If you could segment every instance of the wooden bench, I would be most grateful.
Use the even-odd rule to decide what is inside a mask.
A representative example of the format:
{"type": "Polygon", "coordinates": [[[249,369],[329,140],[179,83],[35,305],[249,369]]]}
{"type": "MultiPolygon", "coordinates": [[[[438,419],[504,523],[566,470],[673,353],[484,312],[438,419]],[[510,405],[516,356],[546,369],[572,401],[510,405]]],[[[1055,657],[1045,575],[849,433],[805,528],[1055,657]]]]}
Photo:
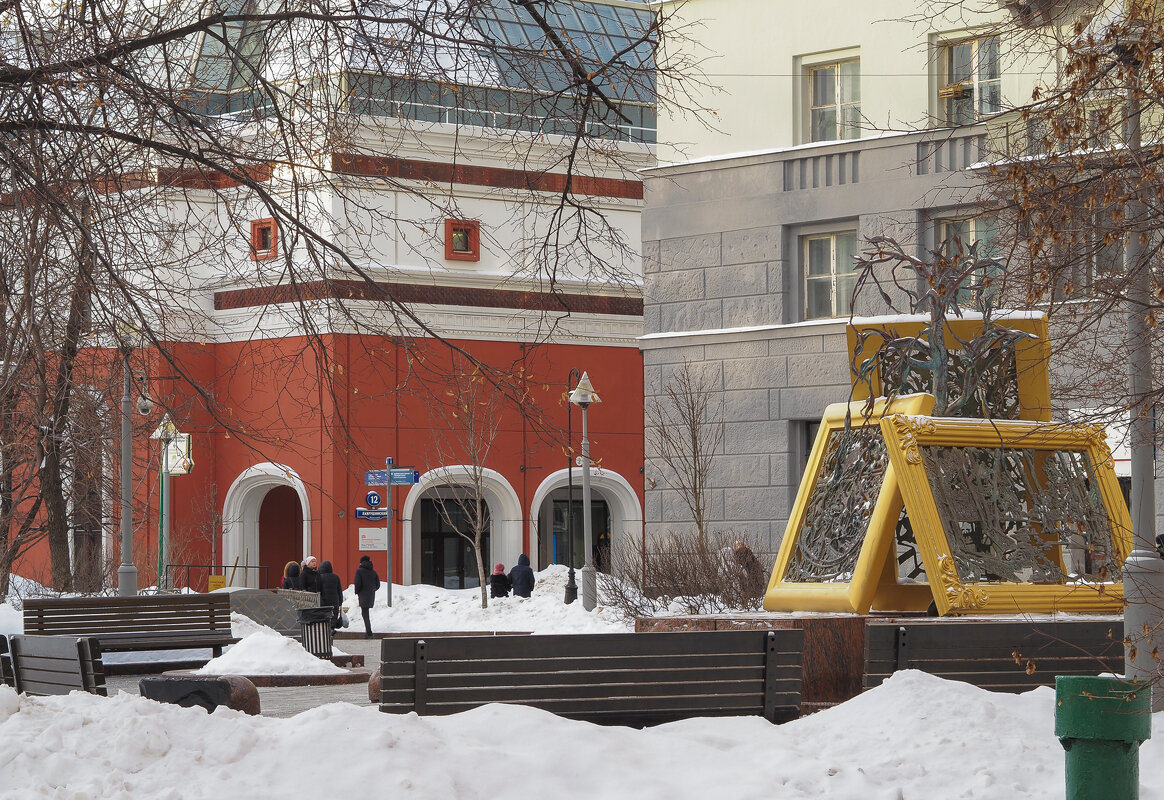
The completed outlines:
{"type": "Polygon", "coordinates": [[[60,695],[79,690],[103,696],[107,695],[100,648],[97,640],[89,637],[45,636],[15,635],[7,638],[0,636],[0,669],[4,682],[14,687],[16,691],[31,695],[60,695]]]}
{"type": "Polygon", "coordinates": [[[598,634],[417,638],[387,638],[382,641],[379,710],[391,713],[452,714],[492,702],[531,705],[571,719],[638,727],[697,716],[760,715],[773,722],[795,718],[799,713],[803,632],[799,630],[640,634],[598,634]]]}
{"type": "Polygon", "coordinates": [[[146,595],[127,597],[80,597],[24,600],[24,634],[43,635],[89,636],[98,638],[102,652],[209,648],[216,657],[220,655],[223,647],[238,641],[231,630],[229,593],[205,594],[146,595]]]}
{"type": "Polygon", "coordinates": [[[864,689],[879,685],[895,671],[903,669],[918,669],[947,679],[964,681],[992,691],[1021,692],[1040,686],[1054,686],[1055,675],[1094,675],[1104,672],[1123,673],[1123,622],[1116,617],[1102,620],[1013,621],[950,620],[871,622],[866,625],[864,689]]]}

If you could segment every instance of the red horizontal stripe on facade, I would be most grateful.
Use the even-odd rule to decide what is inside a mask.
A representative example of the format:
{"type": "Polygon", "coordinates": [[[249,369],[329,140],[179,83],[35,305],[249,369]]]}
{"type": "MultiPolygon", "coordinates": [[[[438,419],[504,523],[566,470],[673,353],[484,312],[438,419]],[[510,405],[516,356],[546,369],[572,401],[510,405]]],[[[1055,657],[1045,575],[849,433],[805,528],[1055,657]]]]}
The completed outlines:
{"type": "MultiPolygon", "coordinates": [[[[373,176],[396,179],[449,183],[561,193],[566,189],[568,175],[492,167],[476,166],[390,157],[337,153],[332,156],[333,171],[343,174],[373,176]]],[[[570,192],[576,194],[639,200],[643,199],[643,186],[642,181],[574,175],[570,177],[570,192]]]]}
{"type": "Polygon", "coordinates": [[[214,296],[215,310],[230,310],[309,300],[338,299],[385,301],[390,298],[404,303],[535,310],[540,311],[643,316],[642,299],[593,295],[570,294],[394,283],[377,283],[373,285],[357,281],[317,281],[302,284],[273,286],[216,292],[214,296]]]}

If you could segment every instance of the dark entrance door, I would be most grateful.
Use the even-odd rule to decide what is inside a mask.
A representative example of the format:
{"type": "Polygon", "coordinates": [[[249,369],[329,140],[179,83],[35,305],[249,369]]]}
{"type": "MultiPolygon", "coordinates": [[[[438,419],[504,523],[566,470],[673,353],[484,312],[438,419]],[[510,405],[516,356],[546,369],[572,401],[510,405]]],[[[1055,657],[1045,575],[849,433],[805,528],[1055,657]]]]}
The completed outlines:
{"type": "MultiPolygon", "coordinates": [[[[251,563],[266,565],[266,585],[260,588],[274,588],[281,585],[284,567],[288,561],[301,561],[306,554],[302,553],[303,529],[302,511],[298,495],[292,487],[280,486],[270,489],[263,499],[259,513],[259,553],[250,555],[251,563]]],[[[327,554],[316,554],[321,561],[327,558],[327,554]]],[[[262,574],[253,576],[256,580],[262,581],[262,574]]]]}
{"type": "MultiPolygon", "coordinates": [[[[481,579],[478,574],[473,546],[469,540],[458,534],[458,530],[469,533],[471,529],[467,516],[455,500],[445,500],[443,511],[441,502],[430,498],[423,498],[421,502],[421,582],[452,589],[475,588],[480,586],[481,579]]],[[[486,560],[490,555],[488,527],[482,538],[482,553],[486,560]]]]}
{"type": "MultiPolygon", "coordinates": [[[[599,570],[608,571],[610,543],[611,517],[608,505],[604,500],[591,497],[591,519],[593,546],[593,562],[599,570]]],[[[567,499],[555,499],[553,503],[553,563],[568,564],[570,551],[567,523],[567,516],[571,505],[567,499]]],[[[573,504],[572,532],[573,546],[573,567],[578,568],[584,567],[584,532],[583,507],[580,497],[576,497],[573,504]]]]}

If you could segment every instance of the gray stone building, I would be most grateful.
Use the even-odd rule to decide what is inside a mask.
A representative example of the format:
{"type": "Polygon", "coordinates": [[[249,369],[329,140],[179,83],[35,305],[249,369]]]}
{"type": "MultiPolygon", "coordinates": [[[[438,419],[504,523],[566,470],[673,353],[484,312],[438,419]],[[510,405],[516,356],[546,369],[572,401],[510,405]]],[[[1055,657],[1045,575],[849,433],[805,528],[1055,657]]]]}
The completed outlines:
{"type": "MultiPolygon", "coordinates": [[[[990,223],[973,205],[977,180],[967,168],[984,159],[986,128],[971,126],[716,157],[646,170],[642,235],[644,251],[644,335],[641,340],[647,405],[657,401],[665,384],[686,361],[711,374],[723,396],[724,436],[712,469],[709,501],[713,529],[747,533],[762,551],[776,552],[819,420],[826,404],[849,400],[850,386],[845,334],[853,283],[852,258],[869,236],[885,235],[922,252],[953,233],[976,239],[991,237],[990,223]]],[[[652,453],[651,430],[648,423],[645,516],[647,534],[691,528],[690,514],[652,453]]],[[[882,313],[886,308],[859,297],[858,315],[882,313]]]]}

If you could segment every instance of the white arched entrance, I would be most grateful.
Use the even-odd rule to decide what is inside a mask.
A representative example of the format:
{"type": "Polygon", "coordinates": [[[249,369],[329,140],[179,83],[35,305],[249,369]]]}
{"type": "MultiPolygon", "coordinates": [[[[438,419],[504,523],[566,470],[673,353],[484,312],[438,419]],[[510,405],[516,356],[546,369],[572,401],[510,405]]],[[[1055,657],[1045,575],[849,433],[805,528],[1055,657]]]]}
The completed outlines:
{"type": "MultiPolygon", "coordinates": [[[[592,499],[599,498],[606,502],[610,512],[611,522],[611,545],[616,548],[623,537],[630,537],[636,542],[640,540],[643,528],[643,517],[642,506],[634,489],[628,481],[619,474],[610,470],[592,467],[590,474],[592,499]]],[[[532,553],[541,553],[541,531],[552,531],[553,502],[549,502],[553,494],[569,485],[570,470],[563,469],[549,475],[538,487],[532,499],[530,513],[530,546],[532,553]]],[[[576,467],[573,471],[574,496],[575,502],[581,502],[581,469],[576,467]]],[[[544,568],[548,563],[535,563],[535,568],[544,568]]],[[[581,530],[575,530],[574,535],[579,537],[583,535],[581,530]]]]}
{"type": "MultiPolygon", "coordinates": [[[[249,467],[237,476],[226,493],[223,510],[222,562],[226,565],[250,563],[259,564],[259,514],[263,499],[272,488],[284,486],[292,488],[298,496],[303,517],[302,553],[307,554],[311,539],[309,504],[305,487],[297,473],[288,467],[268,462],[249,467]]],[[[261,577],[257,572],[239,571],[232,585],[257,587],[261,577]]]]}
{"type": "MultiPolygon", "coordinates": [[[[482,469],[481,474],[482,488],[491,513],[490,553],[485,554],[486,568],[498,560],[508,566],[515,563],[522,550],[522,533],[523,521],[520,501],[514,489],[500,473],[490,469],[482,469]]],[[[402,565],[402,580],[405,585],[411,585],[419,579],[420,571],[419,539],[420,535],[419,514],[420,502],[426,493],[439,488],[472,485],[472,468],[464,465],[453,465],[434,469],[424,473],[408,494],[401,509],[402,565]]]]}

